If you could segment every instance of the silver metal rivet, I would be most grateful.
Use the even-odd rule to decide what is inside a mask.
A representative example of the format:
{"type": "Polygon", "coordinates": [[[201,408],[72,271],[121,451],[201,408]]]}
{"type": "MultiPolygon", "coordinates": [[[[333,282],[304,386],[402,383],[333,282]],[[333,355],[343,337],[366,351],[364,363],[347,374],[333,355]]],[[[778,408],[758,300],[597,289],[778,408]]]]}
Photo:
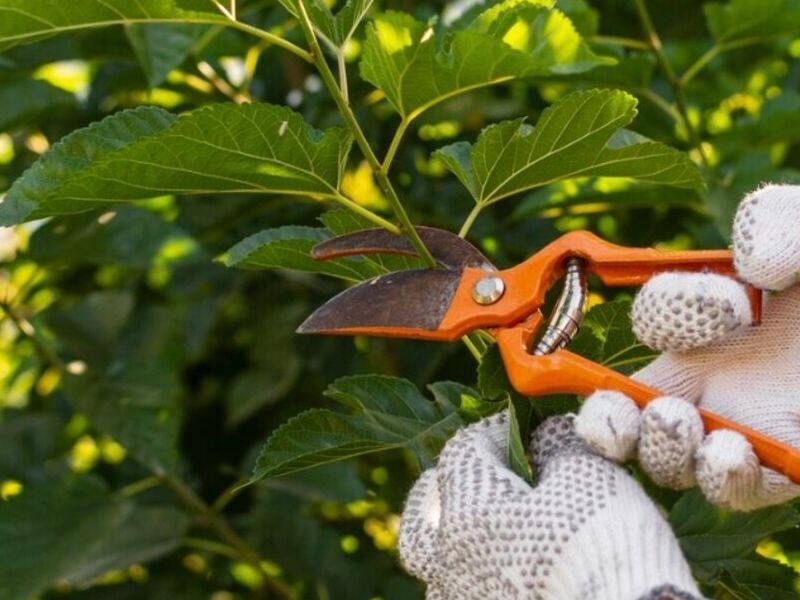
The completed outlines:
{"type": "Polygon", "coordinates": [[[491,275],[482,278],[475,283],[472,290],[472,298],[477,304],[484,305],[489,305],[495,303],[503,296],[505,289],[504,281],[499,276],[491,275]]]}

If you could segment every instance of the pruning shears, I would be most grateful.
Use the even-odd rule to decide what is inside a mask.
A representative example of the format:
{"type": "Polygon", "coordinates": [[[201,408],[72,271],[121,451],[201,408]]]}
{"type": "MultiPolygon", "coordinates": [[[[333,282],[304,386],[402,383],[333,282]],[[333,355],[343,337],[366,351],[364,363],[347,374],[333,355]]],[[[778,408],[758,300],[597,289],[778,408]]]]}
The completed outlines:
{"type": "MultiPolygon", "coordinates": [[[[313,334],[384,336],[452,342],[477,329],[487,330],[495,339],[510,381],[516,390],[527,397],[566,392],[585,395],[604,389],[621,391],[642,407],[664,393],[567,350],[582,321],[587,291],[586,276],[592,273],[608,286],[640,286],[656,274],[669,271],[710,272],[736,277],[732,256],[728,250],[692,251],[661,251],[651,248],[632,248],[612,244],[586,231],[570,232],[558,238],[516,266],[499,271],[476,247],[449,231],[418,226],[417,232],[441,268],[398,271],[377,276],[345,290],[321,306],[298,328],[298,333],[313,334]],[[546,325],[542,310],[548,290],[563,277],[564,288],[546,325]]],[[[359,255],[377,254],[418,255],[406,238],[382,229],[367,229],[332,238],[313,247],[312,256],[319,260],[359,255]]],[[[762,463],[800,484],[800,450],[710,412],[699,409],[706,431],[725,429],[737,431],[748,439],[762,463]]],[[[762,291],[748,286],[755,325],[761,320],[762,291]]]]}

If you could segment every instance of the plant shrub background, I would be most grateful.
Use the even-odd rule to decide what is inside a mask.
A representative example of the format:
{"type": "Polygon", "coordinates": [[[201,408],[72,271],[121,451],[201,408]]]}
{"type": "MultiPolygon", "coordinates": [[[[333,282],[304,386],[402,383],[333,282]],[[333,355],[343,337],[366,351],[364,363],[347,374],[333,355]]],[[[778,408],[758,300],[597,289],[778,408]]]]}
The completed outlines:
{"type": "MultiPolygon", "coordinates": [[[[411,483],[458,425],[511,405],[522,434],[546,415],[575,407],[574,397],[527,400],[509,392],[496,355],[479,335],[463,346],[361,338],[299,338],[293,331],[309,312],[344,286],[384,270],[412,266],[409,260],[310,262],[304,255],[319,238],[377,223],[397,223],[395,193],[412,222],[461,231],[500,266],[512,265],[565,231],[586,227],[617,243],[675,248],[725,247],[730,217],[742,195],[764,181],[798,180],[800,125],[800,1],[736,0],[723,4],[563,0],[552,9],[532,3],[486,3],[457,17],[454,5],[432,2],[357,1],[332,7],[336,17],[308,1],[303,12],[295,0],[239,2],[234,23],[229,0],[150,0],[138,2],[79,0],[55,7],[31,0],[0,0],[0,189],[7,190],[0,212],[0,309],[0,599],[49,598],[279,598],[412,600],[424,593],[398,566],[394,548],[402,500],[411,483]],[[504,188],[491,180],[513,164],[501,154],[493,176],[468,165],[498,159],[498,147],[520,147],[536,158],[530,126],[552,124],[554,148],[603,124],[608,135],[564,153],[556,162],[525,171],[504,188]],[[323,78],[307,55],[309,24],[314,24],[332,72],[323,78]],[[354,137],[327,86],[342,86],[364,135],[354,137]],[[597,167],[599,153],[634,148],[642,160],[628,162],[613,154],[616,171],[597,167]],[[431,72],[412,62],[426,52],[440,52],[431,72]],[[367,143],[385,169],[376,178],[362,146],[367,143]],[[110,115],[116,116],[58,146],[55,142],[110,115]],[[676,151],[618,131],[624,127],[676,151]],[[430,34],[426,23],[439,14],[441,20],[430,34]]],[[[678,494],[658,489],[642,481],[664,507],[707,594],[721,598],[795,598],[800,560],[799,513],[790,505],[741,516],[712,509],[696,491],[678,494]]],[[[592,312],[573,348],[629,373],[653,357],[631,337],[625,291],[597,289],[592,312]]],[[[509,458],[519,473],[530,477],[518,444],[509,458]]]]}

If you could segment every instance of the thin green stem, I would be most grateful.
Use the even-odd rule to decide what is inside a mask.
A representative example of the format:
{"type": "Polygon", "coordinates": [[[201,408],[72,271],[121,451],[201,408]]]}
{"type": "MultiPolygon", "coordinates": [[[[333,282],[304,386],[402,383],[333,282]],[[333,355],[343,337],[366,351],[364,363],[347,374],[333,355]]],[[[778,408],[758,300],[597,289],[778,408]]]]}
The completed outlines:
{"type": "Polygon", "coordinates": [[[229,20],[229,25],[234,28],[238,29],[282,48],[288,51],[309,63],[315,62],[312,54],[279,36],[275,35],[271,33],[243,22],[234,20],[229,20]]]}
{"type": "Polygon", "coordinates": [[[680,85],[685,86],[721,52],[721,47],[715,44],[711,47],[684,72],[680,79],[680,85]]]}
{"type": "Polygon", "coordinates": [[[382,164],[382,168],[385,173],[388,174],[392,163],[398,150],[401,141],[412,120],[405,116],[401,121],[396,130],[382,164]]]}
{"type": "Polygon", "coordinates": [[[155,476],[150,476],[134,482],[123,487],[118,492],[118,494],[123,497],[131,497],[137,495],[155,487],[161,485],[161,480],[155,476]]]}
{"type": "Polygon", "coordinates": [[[212,509],[219,513],[234,499],[237,497],[240,492],[244,489],[244,485],[249,481],[249,477],[240,477],[220,494],[220,496],[212,503],[212,509]]]}
{"type": "Polygon", "coordinates": [[[466,238],[477,217],[483,209],[485,205],[477,202],[463,223],[458,234],[460,238],[466,238]]]}
{"type": "Polygon", "coordinates": [[[482,354],[469,335],[464,335],[461,339],[464,344],[473,356],[478,363],[480,364],[482,358],[482,354]]]}
{"type": "Polygon", "coordinates": [[[348,77],[347,79],[346,63],[344,53],[341,48],[337,48],[336,54],[339,78],[339,88],[345,102],[349,104],[348,77]]]}
{"type": "Polygon", "coordinates": [[[640,40],[618,36],[597,35],[588,38],[588,41],[592,43],[625,47],[640,50],[649,50],[650,48],[648,44],[640,40]]]}
{"type": "Polygon", "coordinates": [[[356,213],[363,216],[378,226],[388,230],[393,233],[397,234],[401,234],[401,229],[394,224],[366,208],[358,204],[340,193],[335,196],[336,201],[356,213]]]}
{"type": "Polygon", "coordinates": [[[649,45],[666,77],[675,97],[675,102],[687,132],[691,145],[697,149],[704,164],[708,167],[710,166],[708,159],[705,154],[700,137],[690,120],[688,106],[681,81],[676,75],[664,53],[662,44],[644,0],[634,0],[641,24],[649,45]]]}
{"type": "Polygon", "coordinates": [[[682,120],[680,113],[677,113],[667,100],[651,89],[646,87],[636,88],[633,92],[638,92],[666,114],[672,119],[678,123],[682,120]]]}
{"type": "Polygon", "coordinates": [[[202,538],[184,537],[181,541],[182,545],[186,547],[217,554],[231,558],[236,559],[240,558],[236,550],[230,546],[211,540],[207,540],[202,538]]]}
{"type": "Polygon", "coordinates": [[[431,267],[437,267],[436,262],[414,228],[394,188],[376,155],[372,149],[351,108],[345,99],[327,62],[315,34],[303,1],[297,3],[300,15],[300,24],[306,38],[312,50],[312,59],[343,117],[354,136],[355,140],[374,173],[379,185],[383,190],[391,207],[400,224],[400,228],[407,237],[421,258],[431,267]]]}
{"type": "Polygon", "coordinates": [[[205,520],[208,526],[212,529],[236,551],[237,556],[255,568],[259,573],[270,590],[280,597],[285,598],[293,598],[292,590],[285,582],[270,575],[264,568],[260,557],[254,548],[247,543],[236,531],[232,529],[225,518],[217,512],[197,495],[194,490],[178,478],[162,473],[159,478],[163,484],[171,489],[187,506],[205,520]]]}

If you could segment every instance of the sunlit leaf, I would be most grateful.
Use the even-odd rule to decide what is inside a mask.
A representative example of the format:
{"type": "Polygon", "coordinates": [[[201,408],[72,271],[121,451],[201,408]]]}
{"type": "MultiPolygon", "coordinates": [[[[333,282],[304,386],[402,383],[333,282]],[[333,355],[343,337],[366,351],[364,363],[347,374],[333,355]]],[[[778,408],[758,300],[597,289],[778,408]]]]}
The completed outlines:
{"type": "Polygon", "coordinates": [[[309,127],[298,114],[284,107],[255,103],[247,105],[224,104],[207,106],[178,118],[160,109],[144,108],[119,113],[85,129],[72,133],[55,146],[13,185],[0,207],[0,224],[11,224],[38,217],[86,211],[110,203],[149,198],[169,194],[204,194],[225,192],[272,193],[335,198],[352,137],[340,128],[321,132],[309,127]]]}
{"type": "Polygon", "coordinates": [[[589,50],[565,15],[535,0],[508,0],[481,13],[467,28],[451,32],[440,30],[403,13],[389,12],[378,16],[369,24],[361,67],[362,76],[382,90],[396,111],[404,116],[412,117],[441,101],[472,89],[528,76],[585,71],[601,64],[613,64],[613,59],[597,56],[589,50]]]}
{"type": "Polygon", "coordinates": [[[585,175],[629,177],[642,181],[685,187],[699,187],[703,182],[699,172],[686,155],[676,150],[623,129],[636,116],[636,99],[625,92],[608,90],[593,90],[566,95],[543,112],[535,127],[527,124],[523,119],[504,122],[485,128],[474,145],[461,141],[443,148],[436,153],[469,190],[476,203],[486,205],[516,194],[562,179],[585,175]]]}

